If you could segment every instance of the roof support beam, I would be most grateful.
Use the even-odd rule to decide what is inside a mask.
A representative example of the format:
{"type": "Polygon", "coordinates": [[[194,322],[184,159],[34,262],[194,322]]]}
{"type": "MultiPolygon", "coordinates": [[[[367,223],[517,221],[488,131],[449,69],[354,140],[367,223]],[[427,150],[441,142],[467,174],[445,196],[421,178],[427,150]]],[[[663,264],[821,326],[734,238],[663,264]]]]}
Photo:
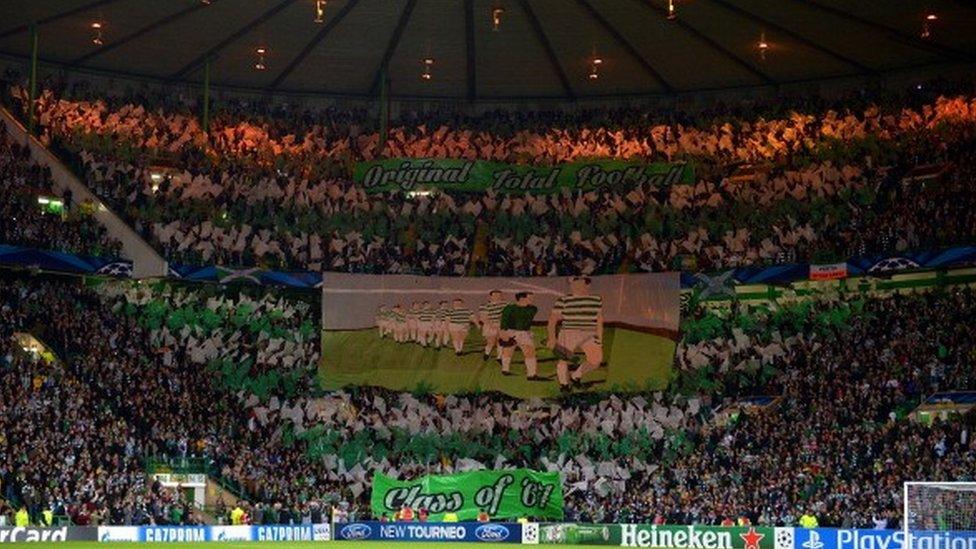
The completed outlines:
{"type": "Polygon", "coordinates": [[[713,2],[741,16],[754,21],[766,27],[774,29],[781,33],[786,35],[800,43],[827,56],[853,67],[857,68],[859,72],[866,74],[876,74],[877,71],[841,53],[802,36],[791,30],[768,19],[746,10],[734,3],[724,0],[710,0],[713,2]]]}
{"type": "Polygon", "coordinates": [[[619,44],[633,57],[649,76],[654,80],[668,93],[674,93],[674,88],[624,36],[601,14],[586,0],[576,0],[577,4],[585,11],[619,44]]]}
{"type": "Polygon", "coordinates": [[[338,26],[353,8],[358,4],[359,0],[351,0],[332,18],[331,18],[313,38],[289,63],[277,76],[272,82],[269,87],[270,90],[275,90],[305,59],[331,32],[334,28],[338,26]]]}
{"type": "MultiPolygon", "coordinates": [[[[408,0],[387,45],[384,55],[375,73],[370,89],[369,95],[375,95],[379,89],[382,71],[387,67],[400,41],[403,32],[417,3],[417,0],[408,0]]],[[[387,75],[388,80],[390,75],[387,75]]]]}
{"type": "MultiPolygon", "coordinates": [[[[58,13],[41,19],[36,22],[38,27],[61,19],[66,18],[118,1],[119,0],[97,0],[86,4],[82,5],[67,11],[58,13]]],[[[16,26],[6,30],[0,33],[0,39],[8,37],[15,34],[29,30],[30,23],[16,26]]]]}
{"type": "Polygon", "coordinates": [[[545,33],[536,15],[526,0],[519,0],[519,4],[525,13],[530,24],[540,44],[544,49],[551,66],[558,76],[565,93],[568,98],[575,99],[575,94],[570,86],[569,81],[564,70],[559,62],[554,50],[545,33]]]}
{"type": "Polygon", "coordinates": [[[102,46],[67,63],[68,68],[78,66],[95,57],[108,52],[146,34],[176,21],[187,15],[207,6],[202,3],[196,3],[155,22],[149,24],[120,39],[102,46]]]}
{"type": "MultiPolygon", "coordinates": [[[[680,17],[679,17],[670,22],[675,23],[687,32],[713,49],[735,64],[747,71],[768,85],[774,86],[779,84],[767,74],[754,65],[750,63],[727,48],[680,17]]],[[[653,4],[652,0],[634,0],[656,12],[663,18],[667,20],[668,15],[665,8],[653,4]]]]}
{"type": "Polygon", "coordinates": [[[206,60],[214,57],[222,50],[258,26],[264,23],[272,18],[297,0],[284,0],[271,8],[236,31],[218,44],[201,54],[170,76],[172,80],[178,79],[195,69],[200,67],[206,60]]]}
{"type": "Polygon", "coordinates": [[[880,23],[814,0],[800,0],[811,7],[844,19],[849,20],[887,35],[889,39],[905,44],[918,49],[934,52],[945,57],[964,60],[974,60],[974,55],[930,40],[924,40],[914,35],[909,34],[890,26],[880,23]]]}
{"type": "Polygon", "coordinates": [[[465,20],[465,34],[466,48],[467,96],[468,100],[475,100],[477,87],[476,82],[475,50],[474,25],[473,0],[464,0],[465,20]]]}

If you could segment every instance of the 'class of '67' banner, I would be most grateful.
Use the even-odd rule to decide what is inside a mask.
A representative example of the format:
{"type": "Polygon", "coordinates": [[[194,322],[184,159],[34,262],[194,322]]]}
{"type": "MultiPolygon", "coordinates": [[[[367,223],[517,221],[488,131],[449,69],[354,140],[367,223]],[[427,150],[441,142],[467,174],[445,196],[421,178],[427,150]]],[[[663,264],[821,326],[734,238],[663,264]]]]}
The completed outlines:
{"type": "Polygon", "coordinates": [[[371,499],[372,512],[376,517],[391,516],[405,506],[412,508],[415,512],[422,508],[427,509],[433,522],[442,520],[445,513],[456,513],[460,521],[475,520],[482,509],[494,519],[532,517],[558,520],[563,517],[563,497],[560,474],[555,472],[539,472],[527,469],[514,469],[497,471],[477,471],[448,475],[428,475],[412,481],[397,481],[378,472],[374,475],[371,499]]]}

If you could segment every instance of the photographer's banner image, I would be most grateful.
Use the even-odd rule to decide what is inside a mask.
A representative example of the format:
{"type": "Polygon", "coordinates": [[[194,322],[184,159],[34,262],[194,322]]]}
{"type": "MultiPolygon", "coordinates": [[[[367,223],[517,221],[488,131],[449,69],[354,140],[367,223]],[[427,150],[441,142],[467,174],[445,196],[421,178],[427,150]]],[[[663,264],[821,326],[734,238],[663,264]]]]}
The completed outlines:
{"type": "Polygon", "coordinates": [[[405,506],[415,510],[426,509],[430,514],[430,520],[437,522],[445,519],[445,514],[454,513],[460,521],[475,521],[480,513],[484,512],[494,519],[514,519],[531,517],[555,520],[563,519],[563,496],[560,473],[556,472],[540,472],[527,469],[512,469],[495,471],[474,471],[449,475],[428,475],[411,481],[397,481],[379,472],[374,475],[370,509],[375,517],[390,517],[405,506]]]}
{"type": "Polygon", "coordinates": [[[566,391],[631,391],[663,389],[670,378],[679,318],[679,279],[677,273],[610,275],[589,277],[465,278],[325,273],[323,280],[322,378],[325,389],[367,385],[397,390],[454,393],[497,390],[520,398],[553,396],[566,391]]]}

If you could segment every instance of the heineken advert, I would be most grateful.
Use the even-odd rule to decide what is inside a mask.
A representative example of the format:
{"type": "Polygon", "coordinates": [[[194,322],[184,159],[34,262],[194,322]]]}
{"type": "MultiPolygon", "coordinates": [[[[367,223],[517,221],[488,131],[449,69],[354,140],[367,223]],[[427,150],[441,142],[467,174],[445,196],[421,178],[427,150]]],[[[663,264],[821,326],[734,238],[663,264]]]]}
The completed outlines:
{"type": "Polygon", "coordinates": [[[539,544],[599,545],[667,549],[793,549],[793,528],[747,527],[722,527],[691,525],[611,524],[582,524],[565,523],[540,525],[539,544]]]}

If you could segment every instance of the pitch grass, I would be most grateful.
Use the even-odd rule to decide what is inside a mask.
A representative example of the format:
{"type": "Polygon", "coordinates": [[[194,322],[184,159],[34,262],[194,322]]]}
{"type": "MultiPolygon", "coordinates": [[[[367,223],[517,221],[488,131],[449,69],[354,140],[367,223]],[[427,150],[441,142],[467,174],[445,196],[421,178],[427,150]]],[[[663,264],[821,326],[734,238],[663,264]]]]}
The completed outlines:
{"type": "MultiPolygon", "coordinates": [[[[372,385],[394,390],[455,393],[469,393],[483,391],[500,391],[519,398],[550,397],[559,395],[555,372],[556,358],[541,344],[545,339],[545,327],[535,327],[534,333],[539,361],[539,375],[552,379],[540,382],[525,381],[525,369],[521,351],[516,350],[512,364],[512,376],[502,376],[499,362],[493,358],[484,362],[482,355],[484,340],[475,329],[470,330],[462,356],[456,356],[452,348],[425,348],[415,343],[397,343],[388,338],[379,338],[377,330],[337,331],[323,332],[321,382],[326,389],[336,389],[351,385],[372,385]]],[[[587,391],[610,391],[660,390],[666,387],[670,379],[675,346],[674,341],[662,336],[620,328],[605,329],[605,365],[585,377],[587,391]]]]}
{"type": "MultiPolygon", "coordinates": [[[[446,549],[454,547],[476,547],[488,549],[512,548],[514,544],[503,544],[472,542],[401,542],[367,541],[295,542],[203,542],[150,544],[135,542],[113,542],[107,543],[74,541],[61,543],[50,544],[59,548],[68,549],[131,549],[144,549],[148,546],[156,546],[210,549],[218,548],[225,549],[310,549],[314,548],[327,549],[446,549]]],[[[17,543],[13,544],[5,544],[4,547],[13,547],[36,548],[47,544],[35,543],[17,543]]],[[[560,548],[570,549],[586,547],[581,545],[560,545],[560,548]]]]}

